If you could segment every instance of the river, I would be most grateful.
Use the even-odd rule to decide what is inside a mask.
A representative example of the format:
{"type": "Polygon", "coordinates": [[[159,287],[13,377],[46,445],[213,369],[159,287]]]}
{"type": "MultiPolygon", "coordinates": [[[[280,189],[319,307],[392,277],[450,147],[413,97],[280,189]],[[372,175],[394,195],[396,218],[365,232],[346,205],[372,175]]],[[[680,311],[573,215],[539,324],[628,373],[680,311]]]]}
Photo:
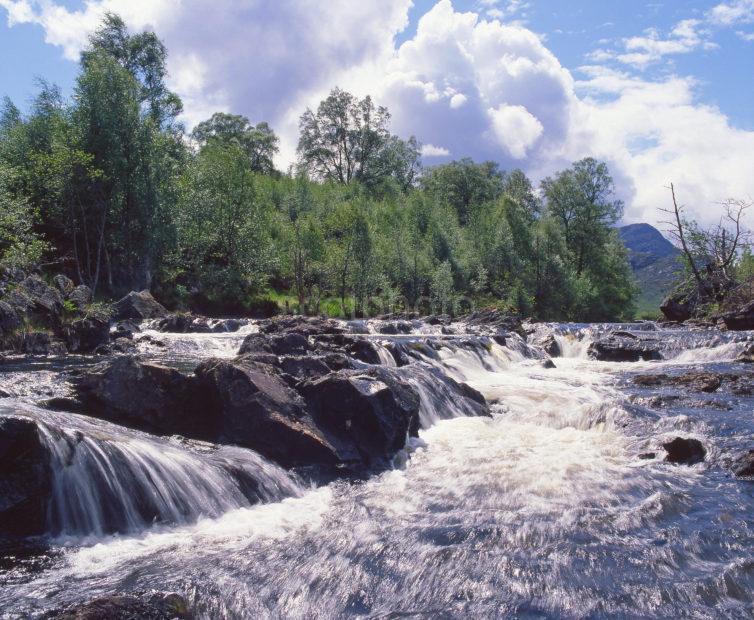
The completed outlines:
{"type": "MultiPolygon", "coordinates": [[[[751,335],[642,326],[542,325],[537,332],[554,334],[565,357],[555,357],[555,369],[541,366],[541,352],[521,343],[472,350],[450,339],[423,362],[475,387],[492,403],[492,418],[457,416],[451,404],[426,403],[420,437],[410,441],[392,469],[361,483],[336,482],[316,489],[250,452],[234,448],[210,452],[175,438],[158,439],[72,414],[54,414],[32,404],[42,396],[58,394],[60,368],[50,363],[4,365],[0,387],[12,395],[0,402],[0,415],[27,415],[68,430],[49,439],[63,451],[68,435],[97,436],[82,464],[60,463],[75,473],[58,479],[53,533],[43,549],[0,563],[0,616],[16,617],[115,592],[159,590],[183,594],[201,618],[494,618],[513,617],[750,618],[754,613],[754,483],[734,478],[725,466],[730,456],[754,447],[754,397],[733,393],[726,383],[714,394],[676,394],[671,387],[651,388],[634,385],[633,376],[649,373],[679,374],[690,370],[747,373],[734,359],[751,335]],[[602,332],[614,328],[649,330],[662,344],[662,361],[623,363],[596,362],[586,357],[588,342],[602,332]],[[146,524],[128,505],[129,485],[165,484],[159,500],[174,513],[170,524],[146,524]],[[219,459],[232,460],[262,476],[261,503],[251,505],[213,464],[219,459]],[[664,463],[662,443],[677,436],[698,438],[708,451],[705,461],[691,467],[664,463]],[[102,505],[117,505],[127,532],[111,536],[100,529],[102,505]],[[82,488],[102,488],[84,476],[128,481],[96,496],[76,499],[82,488]],[[140,483],[132,468],[153,473],[140,483]]],[[[159,349],[143,345],[143,354],[186,368],[206,356],[233,356],[250,325],[234,335],[156,335],[167,345],[159,349]]]]}

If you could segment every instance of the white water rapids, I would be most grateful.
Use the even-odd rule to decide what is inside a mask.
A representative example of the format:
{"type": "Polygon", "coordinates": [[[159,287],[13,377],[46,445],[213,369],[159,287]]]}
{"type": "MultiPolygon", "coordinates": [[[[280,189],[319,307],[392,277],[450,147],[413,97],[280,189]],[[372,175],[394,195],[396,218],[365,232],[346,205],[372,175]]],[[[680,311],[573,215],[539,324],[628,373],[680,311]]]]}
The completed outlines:
{"type": "MultiPolygon", "coordinates": [[[[411,442],[398,466],[361,484],[335,483],[278,501],[236,509],[186,525],[152,527],[138,534],[98,537],[96,544],[68,541],[61,558],[41,573],[7,584],[0,592],[0,610],[11,615],[121,591],[159,589],[181,592],[205,618],[339,618],[668,617],[752,617],[754,589],[754,491],[707,463],[684,468],[636,457],[676,434],[701,437],[713,458],[725,432],[714,419],[679,410],[662,414],[631,405],[624,388],[624,373],[729,362],[746,342],[712,342],[680,351],[669,361],[628,364],[594,362],[585,357],[590,333],[573,330],[556,336],[565,356],[555,359],[556,368],[545,369],[515,338],[505,347],[493,343],[485,350],[457,345],[451,341],[420,362],[478,388],[493,405],[493,418],[449,417],[440,400],[424,406],[420,438],[411,442]]],[[[182,336],[174,341],[211,341],[218,336],[182,336]]],[[[215,353],[227,343],[195,347],[215,353]]],[[[735,433],[751,436],[754,422],[735,433]]],[[[205,484],[219,485],[208,473],[205,484]]]]}

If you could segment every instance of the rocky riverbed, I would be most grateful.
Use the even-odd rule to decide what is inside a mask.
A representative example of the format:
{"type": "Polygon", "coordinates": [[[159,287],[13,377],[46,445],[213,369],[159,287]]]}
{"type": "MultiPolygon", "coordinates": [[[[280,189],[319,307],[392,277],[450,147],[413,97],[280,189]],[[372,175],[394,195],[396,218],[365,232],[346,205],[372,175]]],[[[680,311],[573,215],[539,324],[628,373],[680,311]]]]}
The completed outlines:
{"type": "Polygon", "coordinates": [[[146,294],[135,293],[119,302],[104,339],[89,354],[7,355],[0,366],[0,529],[2,536],[0,612],[9,616],[86,617],[119,613],[129,617],[340,617],[414,613],[455,617],[500,617],[515,614],[569,617],[631,615],[648,617],[724,615],[744,616],[753,610],[748,565],[754,545],[750,516],[754,507],[751,334],[706,328],[663,328],[653,323],[621,325],[528,325],[490,311],[463,318],[398,316],[350,322],[294,316],[257,321],[170,315],[146,294]]]}

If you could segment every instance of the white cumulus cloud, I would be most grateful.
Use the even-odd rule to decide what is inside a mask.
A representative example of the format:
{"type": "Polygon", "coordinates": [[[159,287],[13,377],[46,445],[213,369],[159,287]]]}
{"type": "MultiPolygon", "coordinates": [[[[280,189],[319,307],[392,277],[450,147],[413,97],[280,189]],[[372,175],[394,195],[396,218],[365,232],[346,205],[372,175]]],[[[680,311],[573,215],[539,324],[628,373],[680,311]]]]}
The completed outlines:
{"type": "MultiPolygon", "coordinates": [[[[596,64],[582,69],[577,81],[536,34],[520,24],[493,19],[486,11],[523,10],[525,3],[480,1],[476,12],[458,12],[449,0],[440,0],[419,20],[415,34],[397,47],[394,38],[406,28],[411,0],[276,0],[215,0],[212,4],[199,0],[88,0],[81,11],[70,10],[58,1],[0,0],[10,23],[38,23],[44,30],[47,41],[60,47],[66,56],[74,59],[106,9],[120,13],[132,28],[154,28],[168,46],[172,87],[183,97],[190,124],[220,109],[245,114],[254,122],[268,120],[281,136],[281,167],[294,160],[299,116],[307,106],[313,107],[336,85],[362,96],[370,94],[393,113],[392,130],[402,136],[416,135],[428,164],[461,157],[498,161],[504,168],[521,167],[537,180],[587,155],[607,160],[627,209],[626,220],[657,222],[658,208],[668,204],[666,185],[673,181],[694,215],[711,220],[718,202],[732,196],[754,196],[751,156],[754,151],[754,132],[735,128],[719,109],[698,102],[694,78],[673,75],[655,81],[596,64]]],[[[627,67],[711,44],[707,29],[713,24],[743,24],[750,20],[753,1],[727,1],[692,20],[681,21],[667,34],[651,31],[625,41],[619,53],[638,55],[627,67]]],[[[592,63],[614,58],[614,52],[606,52],[592,63]]]]}

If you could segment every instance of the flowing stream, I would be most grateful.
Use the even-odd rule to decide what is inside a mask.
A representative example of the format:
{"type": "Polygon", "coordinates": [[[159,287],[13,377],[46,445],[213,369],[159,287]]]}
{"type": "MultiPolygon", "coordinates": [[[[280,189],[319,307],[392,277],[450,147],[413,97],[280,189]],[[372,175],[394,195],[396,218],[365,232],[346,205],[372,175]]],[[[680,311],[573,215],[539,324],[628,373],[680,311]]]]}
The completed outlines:
{"type": "MultiPolygon", "coordinates": [[[[563,353],[553,369],[542,367],[543,351],[514,337],[501,344],[471,345],[462,338],[444,338],[434,348],[410,347],[417,364],[410,378],[422,397],[420,438],[411,440],[393,468],[362,483],[338,482],[312,489],[251,451],[150,436],[71,414],[53,414],[28,404],[36,393],[57,393],[55,369],[8,372],[0,383],[10,394],[0,414],[30,416],[43,422],[58,466],[50,518],[54,533],[44,565],[31,571],[12,565],[0,573],[0,617],[14,617],[116,592],[157,590],[180,592],[203,618],[464,618],[541,617],[750,618],[754,613],[754,483],[735,479],[724,465],[731,455],[754,448],[754,397],[731,392],[725,385],[715,394],[677,394],[635,386],[631,378],[640,373],[678,374],[690,370],[748,373],[748,369],[732,360],[748,345],[751,333],[724,334],[713,330],[663,330],[649,323],[623,326],[539,325],[538,334],[553,334],[563,353]],[[649,334],[662,344],[663,361],[628,363],[596,362],[586,357],[588,343],[612,328],[649,334]],[[444,393],[437,377],[446,375],[477,388],[493,406],[492,418],[470,417],[444,393]],[[673,466],[662,461],[662,443],[677,436],[699,438],[708,450],[705,462],[692,466],[673,466]],[[35,393],[29,373],[40,377],[35,393]],[[639,459],[646,452],[658,453],[658,458],[639,459]]],[[[152,352],[156,358],[183,366],[207,356],[234,355],[243,334],[156,335],[166,346],[152,352]]],[[[384,364],[394,363],[386,347],[380,356],[384,364]]],[[[368,336],[389,345],[390,337],[368,336]]]]}

